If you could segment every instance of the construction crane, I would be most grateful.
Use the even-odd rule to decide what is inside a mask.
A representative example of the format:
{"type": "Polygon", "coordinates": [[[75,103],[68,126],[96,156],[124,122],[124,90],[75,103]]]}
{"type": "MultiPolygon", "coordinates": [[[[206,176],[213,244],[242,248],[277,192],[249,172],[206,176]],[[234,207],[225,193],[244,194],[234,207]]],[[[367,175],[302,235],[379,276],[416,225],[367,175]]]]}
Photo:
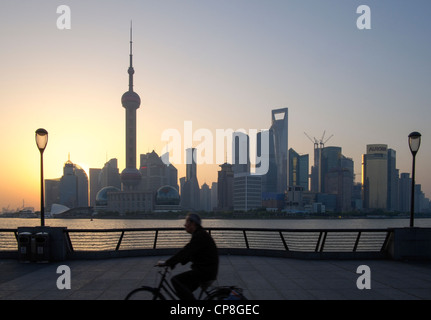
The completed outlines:
{"type": "Polygon", "coordinates": [[[333,137],[333,134],[324,141],[324,137],[326,132],[326,129],[323,133],[322,137],[321,137],[320,141],[318,140],[314,137],[314,141],[305,131],[304,133],[314,145],[314,149],[318,149],[320,147],[322,149],[326,143],[327,142],[333,137]]]}
{"type": "Polygon", "coordinates": [[[317,168],[317,176],[314,177],[317,178],[317,184],[316,188],[317,188],[316,192],[321,192],[321,186],[322,182],[321,175],[321,162],[322,150],[324,147],[326,142],[327,142],[331,139],[333,135],[332,135],[324,141],[325,138],[326,130],[324,130],[323,134],[320,140],[317,140],[315,137],[314,140],[305,132],[304,133],[314,145],[314,166],[316,170],[317,168]]]}
{"type": "Polygon", "coordinates": [[[324,146],[326,143],[327,142],[333,137],[333,133],[328,139],[327,137],[326,141],[322,141],[324,140],[324,136],[325,136],[326,131],[325,129],[321,139],[320,140],[320,148],[324,148],[324,146]]]}
{"type": "Polygon", "coordinates": [[[313,142],[313,140],[305,131],[304,133],[314,145],[314,148],[317,149],[319,145],[319,144],[316,138],[315,137],[313,142]]]}

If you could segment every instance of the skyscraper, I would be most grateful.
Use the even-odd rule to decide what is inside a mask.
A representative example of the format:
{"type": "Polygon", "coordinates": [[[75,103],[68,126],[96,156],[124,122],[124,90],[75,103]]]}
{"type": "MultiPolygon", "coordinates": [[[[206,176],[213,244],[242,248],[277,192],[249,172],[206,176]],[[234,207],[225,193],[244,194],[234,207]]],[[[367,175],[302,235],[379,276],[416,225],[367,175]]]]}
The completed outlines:
{"type": "Polygon", "coordinates": [[[275,161],[277,169],[277,193],[283,193],[287,192],[288,182],[289,182],[288,171],[288,127],[288,108],[278,109],[272,110],[272,124],[270,130],[273,136],[274,147],[275,161]]]}
{"type": "Polygon", "coordinates": [[[402,173],[400,174],[399,185],[399,196],[398,194],[399,202],[398,207],[401,212],[410,212],[411,200],[411,186],[412,182],[411,181],[410,174],[408,173],[402,173]]]}
{"type": "Polygon", "coordinates": [[[202,210],[208,212],[212,211],[211,202],[211,190],[208,185],[208,184],[205,183],[201,186],[200,191],[200,210],[202,210]]]}
{"type": "Polygon", "coordinates": [[[89,170],[90,190],[90,206],[93,207],[95,206],[95,201],[97,193],[99,192],[101,188],[99,178],[102,169],[98,168],[90,168],[89,170]]]}
{"type": "Polygon", "coordinates": [[[218,184],[217,182],[213,182],[211,186],[211,202],[210,209],[211,211],[216,209],[217,208],[218,198],[218,184]]]}
{"type": "Polygon", "coordinates": [[[290,148],[289,151],[289,186],[301,186],[305,192],[309,190],[309,184],[308,179],[309,175],[308,171],[309,171],[309,154],[303,155],[299,155],[294,149],[290,148]]]}
{"type": "Polygon", "coordinates": [[[200,190],[197,178],[197,175],[195,158],[196,148],[187,148],[186,151],[187,158],[186,173],[186,177],[181,187],[181,204],[183,208],[190,210],[199,210],[200,206],[200,190]]]}
{"type": "Polygon", "coordinates": [[[362,172],[363,197],[364,201],[364,208],[369,209],[381,209],[385,210],[387,208],[388,178],[387,179],[388,171],[388,163],[387,159],[388,155],[387,149],[387,145],[383,144],[372,144],[367,146],[367,153],[363,155],[362,172]]]}
{"type": "Polygon", "coordinates": [[[257,175],[252,175],[248,173],[240,173],[234,174],[233,183],[233,206],[235,211],[246,211],[244,212],[262,207],[262,185],[261,176],[257,175]]]}
{"type": "Polygon", "coordinates": [[[268,130],[266,131],[258,132],[257,137],[256,148],[257,158],[260,158],[260,162],[256,160],[256,170],[262,171],[261,166],[264,161],[267,165],[267,170],[263,170],[262,177],[262,192],[274,194],[278,193],[277,192],[277,168],[275,159],[274,142],[274,136],[272,130],[268,130]],[[265,151],[264,144],[267,143],[267,147],[265,151]],[[266,135],[267,141],[264,140],[266,135]]]}
{"type": "Polygon", "coordinates": [[[350,170],[344,167],[339,166],[332,169],[326,174],[324,186],[327,194],[333,195],[334,193],[336,196],[336,206],[335,208],[336,212],[346,212],[351,211],[352,193],[353,187],[353,183],[352,174],[350,170]]]}
{"type": "Polygon", "coordinates": [[[387,199],[387,209],[390,211],[398,211],[398,200],[399,178],[399,171],[396,167],[396,151],[389,148],[387,155],[388,162],[387,167],[388,171],[387,176],[388,180],[387,184],[388,188],[387,199]]]}
{"type": "Polygon", "coordinates": [[[187,149],[186,150],[186,181],[189,181],[196,178],[197,180],[197,165],[195,160],[196,156],[196,149],[194,148],[189,148],[187,149]]]}
{"type": "Polygon", "coordinates": [[[233,182],[234,174],[232,169],[232,165],[227,163],[223,163],[225,164],[220,165],[221,169],[218,173],[217,190],[218,195],[217,198],[218,199],[217,210],[224,211],[228,211],[233,210],[233,182]]]}
{"type": "Polygon", "coordinates": [[[130,31],[130,65],[128,69],[129,79],[129,90],[123,94],[121,99],[122,105],[126,110],[126,138],[125,142],[126,148],[126,167],[121,174],[121,181],[123,185],[123,190],[135,190],[141,180],[141,175],[136,166],[136,159],[137,155],[136,148],[136,111],[140,106],[141,101],[139,95],[133,91],[133,80],[134,70],[133,66],[132,39],[132,25],[130,31]]]}
{"type": "Polygon", "coordinates": [[[101,171],[99,177],[100,189],[104,187],[111,186],[121,189],[121,184],[119,171],[116,158],[113,158],[104,164],[104,166],[101,171]]]}
{"type": "MultiPolygon", "coordinates": [[[[88,207],[88,177],[85,171],[78,165],[74,164],[68,159],[64,165],[63,170],[63,175],[58,181],[58,198],[59,204],[64,205],[70,208],[83,207],[88,207]]],[[[49,199],[54,197],[52,195],[48,195],[49,199]]],[[[48,204],[52,205],[53,203],[48,204]]]]}
{"type": "Polygon", "coordinates": [[[250,173],[250,146],[249,137],[246,133],[240,132],[234,132],[232,136],[232,167],[234,174],[250,173]]]}
{"type": "Polygon", "coordinates": [[[111,186],[121,190],[121,180],[116,157],[103,164],[105,165],[102,169],[96,168],[89,168],[90,180],[90,206],[95,206],[95,201],[97,193],[103,188],[111,186]]]}
{"type": "MultiPolygon", "coordinates": [[[[140,190],[144,192],[156,192],[160,187],[168,185],[174,188],[178,191],[177,173],[177,169],[171,164],[167,165],[157,153],[154,150],[150,153],[140,155],[140,172],[142,177],[140,186],[140,190]]],[[[169,159],[165,162],[169,163],[169,159]]],[[[168,158],[168,155],[165,157],[168,158]]]]}
{"type": "Polygon", "coordinates": [[[342,157],[341,147],[330,146],[328,147],[321,148],[320,170],[320,174],[321,188],[320,192],[325,193],[330,193],[326,189],[325,180],[327,175],[331,170],[336,169],[340,167],[340,160],[342,157]]]}

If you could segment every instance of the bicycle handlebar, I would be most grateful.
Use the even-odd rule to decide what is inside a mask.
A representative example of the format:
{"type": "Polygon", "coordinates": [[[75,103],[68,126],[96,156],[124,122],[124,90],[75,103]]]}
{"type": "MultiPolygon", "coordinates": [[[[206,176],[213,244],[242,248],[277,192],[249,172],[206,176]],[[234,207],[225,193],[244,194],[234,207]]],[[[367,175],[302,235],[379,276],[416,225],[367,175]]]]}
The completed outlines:
{"type": "Polygon", "coordinates": [[[165,261],[158,261],[157,264],[154,265],[154,267],[168,267],[168,266],[165,261]]]}

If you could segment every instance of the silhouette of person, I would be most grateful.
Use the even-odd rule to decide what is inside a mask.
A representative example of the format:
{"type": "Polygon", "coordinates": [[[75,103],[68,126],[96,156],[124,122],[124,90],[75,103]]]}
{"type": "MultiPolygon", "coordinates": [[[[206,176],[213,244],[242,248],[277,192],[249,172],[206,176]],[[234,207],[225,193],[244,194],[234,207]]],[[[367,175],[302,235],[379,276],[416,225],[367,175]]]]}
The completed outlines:
{"type": "Polygon", "coordinates": [[[177,253],[164,263],[173,269],[177,263],[185,264],[192,261],[191,270],[174,276],[171,280],[178,296],[182,300],[195,300],[193,293],[203,282],[216,280],[218,271],[219,260],[217,247],[212,237],[204,229],[201,224],[201,219],[199,215],[194,213],[189,213],[186,218],[184,226],[186,231],[192,235],[190,242],[186,245],[177,253]]]}

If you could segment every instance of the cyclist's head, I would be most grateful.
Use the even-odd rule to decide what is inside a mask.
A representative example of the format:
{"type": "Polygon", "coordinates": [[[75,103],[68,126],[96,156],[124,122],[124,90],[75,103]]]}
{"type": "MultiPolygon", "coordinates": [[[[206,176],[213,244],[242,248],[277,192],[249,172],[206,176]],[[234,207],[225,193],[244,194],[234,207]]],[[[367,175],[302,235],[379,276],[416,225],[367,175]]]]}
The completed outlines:
{"type": "Polygon", "coordinates": [[[196,228],[201,226],[201,219],[199,215],[195,213],[189,213],[186,217],[186,222],[184,226],[185,226],[187,232],[192,233],[194,232],[196,228]]]}
{"type": "Polygon", "coordinates": [[[197,225],[201,225],[201,218],[198,214],[194,213],[188,213],[186,219],[187,219],[197,224],[197,225]]]}

